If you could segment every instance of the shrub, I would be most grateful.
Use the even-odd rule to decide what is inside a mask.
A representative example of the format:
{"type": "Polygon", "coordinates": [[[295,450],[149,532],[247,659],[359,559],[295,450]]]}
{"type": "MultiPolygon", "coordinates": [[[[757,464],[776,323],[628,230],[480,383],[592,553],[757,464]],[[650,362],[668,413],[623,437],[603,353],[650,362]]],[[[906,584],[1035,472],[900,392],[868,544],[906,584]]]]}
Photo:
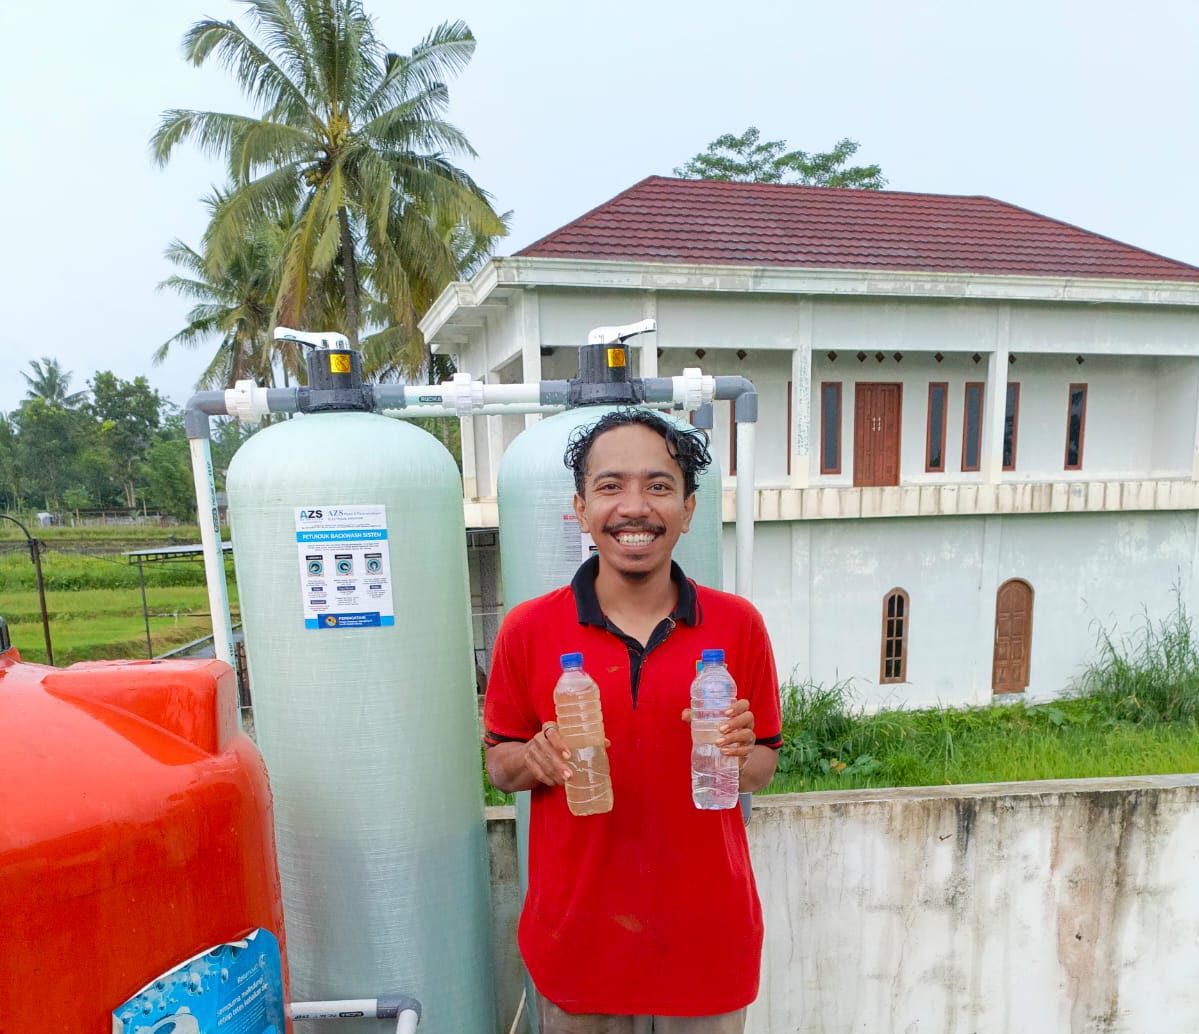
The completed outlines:
{"type": "Polygon", "coordinates": [[[1087,667],[1075,686],[1076,693],[1090,697],[1099,711],[1111,721],[1148,725],[1169,722],[1195,724],[1199,719],[1199,646],[1195,642],[1191,618],[1183,602],[1181,592],[1176,586],[1174,610],[1167,618],[1155,623],[1145,612],[1142,628],[1129,637],[1116,642],[1113,632],[1100,625],[1097,637],[1099,658],[1087,667]]]}

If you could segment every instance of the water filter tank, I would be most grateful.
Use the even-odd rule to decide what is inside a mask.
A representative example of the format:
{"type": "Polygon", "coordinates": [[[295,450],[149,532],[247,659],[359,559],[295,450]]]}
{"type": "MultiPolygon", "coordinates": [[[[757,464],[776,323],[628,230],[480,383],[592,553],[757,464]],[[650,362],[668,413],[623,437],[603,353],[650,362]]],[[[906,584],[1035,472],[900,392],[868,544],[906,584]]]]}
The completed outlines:
{"type": "MultiPolygon", "coordinates": [[[[494,1026],[489,877],[479,778],[478,735],[461,483],[454,460],[434,437],[406,423],[366,412],[329,412],[297,417],[259,431],[240,448],[227,474],[229,510],[257,738],[271,774],[294,999],[365,998],[394,991],[412,994],[426,1006],[420,1030],[438,1034],[491,1030],[494,1026]]],[[[394,1022],[372,1021],[356,1025],[364,1033],[394,1031],[394,1022]]]]}
{"type": "MultiPolygon", "coordinates": [[[[617,407],[596,405],[570,409],[541,420],[522,431],[504,451],[497,477],[500,543],[504,605],[506,609],[568,583],[588,554],[589,542],[581,533],[572,504],[575,487],[572,473],[562,459],[572,435],[579,429],[592,424],[617,407]]],[[[715,461],[698,479],[696,505],[689,531],[678,540],[673,556],[688,576],[704,585],[721,589],[721,478],[715,461]]],[[[677,417],[662,414],[680,426],[689,426],[677,417]]]]}

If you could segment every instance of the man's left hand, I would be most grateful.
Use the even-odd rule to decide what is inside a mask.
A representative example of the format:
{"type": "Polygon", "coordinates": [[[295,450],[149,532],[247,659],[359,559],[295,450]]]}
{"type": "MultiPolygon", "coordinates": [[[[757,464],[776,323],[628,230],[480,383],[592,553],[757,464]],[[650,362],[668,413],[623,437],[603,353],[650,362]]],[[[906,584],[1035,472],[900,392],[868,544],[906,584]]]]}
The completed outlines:
{"type": "MultiPolygon", "coordinates": [[[[740,767],[744,767],[755,744],[754,725],[754,717],[749,708],[749,701],[745,699],[737,699],[725,713],[726,719],[719,728],[722,737],[717,742],[722,754],[738,757],[740,767]]],[[[684,722],[691,722],[691,708],[683,709],[681,717],[684,722]]]]}

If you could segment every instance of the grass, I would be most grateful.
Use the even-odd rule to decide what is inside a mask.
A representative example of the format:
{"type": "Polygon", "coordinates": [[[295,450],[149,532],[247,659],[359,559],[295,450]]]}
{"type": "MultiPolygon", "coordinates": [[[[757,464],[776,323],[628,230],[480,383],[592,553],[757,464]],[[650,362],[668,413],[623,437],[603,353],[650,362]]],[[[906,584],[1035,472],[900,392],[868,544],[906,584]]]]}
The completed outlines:
{"type": "MultiPolygon", "coordinates": [[[[121,544],[136,542],[147,547],[171,544],[186,545],[200,542],[197,525],[174,525],[163,527],[152,525],[132,525],[63,526],[39,527],[34,518],[17,514],[33,536],[49,544],[86,542],[101,545],[112,543],[121,544]]],[[[26,543],[25,536],[11,521],[0,521],[0,542],[26,543]]]]}
{"type": "MultiPolygon", "coordinates": [[[[88,555],[52,547],[42,557],[51,635],[56,664],[60,666],[84,660],[146,657],[147,650],[138,571],[122,557],[88,555]]],[[[156,655],[212,632],[202,563],[174,563],[145,566],[152,649],[156,655]]],[[[0,554],[0,614],[8,623],[12,642],[26,661],[45,663],[46,655],[32,563],[24,551],[0,554]]],[[[236,585],[231,577],[228,581],[233,613],[237,620],[236,585]]],[[[113,542],[116,532],[127,533],[128,529],[116,528],[102,542],[113,542]]]]}

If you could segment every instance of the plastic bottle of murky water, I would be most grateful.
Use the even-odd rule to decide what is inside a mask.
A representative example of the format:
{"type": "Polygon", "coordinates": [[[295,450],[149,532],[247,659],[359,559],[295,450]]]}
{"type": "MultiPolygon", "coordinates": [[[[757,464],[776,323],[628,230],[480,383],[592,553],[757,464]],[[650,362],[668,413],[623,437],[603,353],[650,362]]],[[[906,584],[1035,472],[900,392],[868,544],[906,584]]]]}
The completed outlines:
{"type": "Polygon", "coordinates": [[[737,756],[723,754],[716,741],[721,738],[720,726],[728,720],[725,712],[736,698],[737,687],[725,665],[724,651],[719,648],[702,651],[701,667],[691,686],[692,774],[692,796],[696,808],[703,810],[728,809],[737,806],[740,769],[737,756]]]}
{"type": "Polygon", "coordinates": [[[571,755],[567,763],[573,774],[565,785],[568,807],[572,814],[582,816],[604,813],[612,810],[613,800],[599,691],[597,685],[583,669],[583,656],[580,652],[560,655],[562,672],[554,692],[556,720],[560,736],[571,755]]]}

